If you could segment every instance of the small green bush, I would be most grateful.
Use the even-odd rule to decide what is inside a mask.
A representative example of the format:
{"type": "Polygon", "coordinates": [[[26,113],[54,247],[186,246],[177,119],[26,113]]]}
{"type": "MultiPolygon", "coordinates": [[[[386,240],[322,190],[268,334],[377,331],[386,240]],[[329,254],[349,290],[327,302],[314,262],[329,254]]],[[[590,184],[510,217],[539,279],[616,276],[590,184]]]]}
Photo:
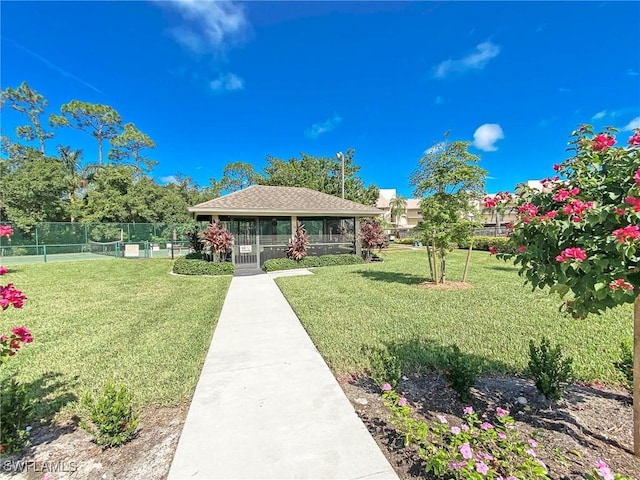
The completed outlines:
{"type": "Polygon", "coordinates": [[[234,267],[232,263],[226,262],[222,263],[210,262],[204,260],[181,258],[174,261],[173,272],[177,274],[188,275],[232,275],[234,272],[234,267]]]}
{"type": "Polygon", "coordinates": [[[268,272],[273,271],[301,268],[305,268],[329,266],[348,265],[365,263],[362,258],[353,254],[339,254],[335,255],[308,256],[299,261],[286,258],[271,259],[264,262],[263,269],[268,272]]]}
{"type": "Polygon", "coordinates": [[[2,447],[1,451],[6,454],[9,454],[20,450],[26,446],[29,434],[26,429],[31,418],[33,406],[25,387],[12,378],[7,378],[0,381],[0,444],[2,447]]]}
{"type": "Polygon", "coordinates": [[[561,345],[557,345],[552,348],[548,339],[543,336],[538,347],[531,339],[529,346],[529,357],[528,370],[535,382],[536,387],[541,394],[545,396],[548,400],[555,401],[560,399],[566,386],[572,381],[573,377],[572,358],[563,356],[561,345]]]}
{"type": "MultiPolygon", "coordinates": [[[[473,236],[473,249],[483,251],[489,251],[489,247],[494,247],[501,253],[516,253],[516,246],[512,245],[508,237],[482,236],[473,236]]],[[[469,244],[467,241],[458,245],[462,249],[469,249],[469,244]]]]}
{"type": "Polygon", "coordinates": [[[108,382],[96,400],[87,393],[82,400],[82,404],[89,409],[89,422],[83,419],[80,426],[96,437],[96,443],[108,447],[124,444],[133,436],[138,425],[139,415],[133,408],[133,396],[124,385],[118,387],[114,382],[108,382]]]}
{"type": "Polygon", "coordinates": [[[471,388],[476,384],[480,370],[478,365],[462,355],[461,351],[457,345],[451,345],[451,353],[448,354],[441,360],[445,375],[449,382],[452,389],[456,391],[461,402],[468,403],[472,400],[471,388]]]}
{"type": "Polygon", "coordinates": [[[620,348],[620,357],[618,361],[614,362],[614,366],[622,373],[627,383],[627,387],[631,390],[633,383],[633,353],[632,346],[628,343],[621,343],[620,348]]]}
{"type": "Polygon", "coordinates": [[[206,260],[206,255],[204,252],[200,251],[201,252],[193,252],[186,254],[184,258],[186,259],[201,260],[206,260]]]}
{"type": "Polygon", "coordinates": [[[366,346],[362,349],[364,355],[368,358],[370,363],[369,376],[379,387],[386,383],[395,388],[400,380],[402,373],[402,368],[403,362],[399,355],[390,352],[388,348],[381,348],[366,346]]]}
{"type": "Polygon", "coordinates": [[[405,238],[396,238],[393,243],[398,244],[409,245],[413,245],[418,239],[412,237],[409,237],[405,238]]]}

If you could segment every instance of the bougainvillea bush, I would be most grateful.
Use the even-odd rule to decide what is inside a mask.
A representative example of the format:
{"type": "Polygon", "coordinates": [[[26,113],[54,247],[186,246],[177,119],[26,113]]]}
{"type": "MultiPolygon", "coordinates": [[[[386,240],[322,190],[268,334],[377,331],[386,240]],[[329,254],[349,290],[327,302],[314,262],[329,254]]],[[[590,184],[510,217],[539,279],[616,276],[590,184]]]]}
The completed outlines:
{"type": "Polygon", "coordinates": [[[519,194],[518,219],[513,225],[511,240],[516,250],[515,254],[501,254],[502,258],[512,258],[534,288],[550,287],[562,295],[572,291],[573,298],[565,302],[564,309],[575,317],[582,317],[589,313],[597,313],[624,303],[632,303],[640,290],[640,138],[639,129],[628,140],[626,145],[617,146],[616,129],[609,128],[604,133],[594,134],[590,126],[584,126],[572,133],[570,148],[575,155],[555,167],[557,176],[542,180],[543,192],[525,188],[519,194]]]}

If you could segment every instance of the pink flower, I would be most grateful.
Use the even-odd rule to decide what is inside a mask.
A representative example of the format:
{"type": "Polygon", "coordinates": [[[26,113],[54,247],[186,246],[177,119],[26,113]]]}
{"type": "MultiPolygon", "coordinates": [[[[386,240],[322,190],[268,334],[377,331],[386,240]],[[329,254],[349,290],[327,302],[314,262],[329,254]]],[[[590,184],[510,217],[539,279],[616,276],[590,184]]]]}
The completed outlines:
{"type": "Polygon", "coordinates": [[[494,246],[489,246],[489,249],[490,255],[495,255],[499,253],[498,249],[494,246]]]}
{"type": "Polygon", "coordinates": [[[388,383],[386,383],[382,385],[381,389],[384,391],[388,391],[392,390],[392,388],[390,384],[388,383]]]}
{"type": "Polygon", "coordinates": [[[560,255],[556,256],[556,261],[560,263],[565,262],[569,260],[573,260],[579,262],[587,259],[586,252],[582,248],[576,247],[568,248],[562,251],[560,255]]]}
{"type": "Polygon", "coordinates": [[[528,449],[527,448],[526,453],[535,458],[536,456],[537,458],[537,456],[534,450],[532,449],[528,449]]]}
{"type": "Polygon", "coordinates": [[[623,208],[621,208],[619,207],[615,209],[615,214],[618,215],[624,215],[626,214],[626,210],[623,208]]]}
{"type": "Polygon", "coordinates": [[[530,203],[518,207],[518,212],[523,215],[521,216],[528,217],[534,217],[536,216],[538,211],[538,207],[530,203]]]}
{"type": "Polygon", "coordinates": [[[625,198],[625,203],[634,207],[634,211],[636,212],[640,212],[640,199],[633,196],[630,196],[625,198]]]}
{"type": "Polygon", "coordinates": [[[498,432],[498,437],[501,439],[506,439],[507,437],[507,435],[503,432],[499,431],[501,432],[498,432]]]}
{"type": "Polygon", "coordinates": [[[500,407],[497,407],[496,409],[496,413],[498,417],[505,417],[503,416],[509,415],[510,412],[507,410],[500,407]]]}
{"type": "Polygon", "coordinates": [[[5,267],[4,266],[0,266],[0,276],[7,274],[9,270],[5,267]]]}
{"type": "Polygon", "coordinates": [[[538,443],[533,439],[532,440],[531,438],[527,440],[530,446],[534,448],[538,447],[538,443]]]}
{"type": "Polygon", "coordinates": [[[439,415],[437,417],[440,422],[447,425],[448,421],[445,416],[439,415]]]}
{"type": "Polygon", "coordinates": [[[34,340],[33,339],[31,332],[24,326],[18,326],[20,327],[15,327],[12,329],[12,333],[18,337],[21,342],[26,343],[30,343],[34,340]]]}
{"type": "Polygon", "coordinates": [[[469,431],[470,429],[470,428],[467,424],[463,424],[462,426],[461,424],[461,429],[464,431],[469,431]]]}
{"type": "Polygon", "coordinates": [[[553,170],[557,172],[561,169],[561,164],[554,164],[553,166],[553,170]]]}
{"type": "Polygon", "coordinates": [[[636,146],[640,145],[640,131],[637,131],[629,138],[628,143],[629,145],[636,146]]]}
{"type": "Polygon", "coordinates": [[[548,219],[555,219],[558,213],[557,211],[553,210],[546,213],[541,216],[541,219],[545,220],[548,219]]]}
{"type": "MultiPolygon", "coordinates": [[[[635,173],[633,177],[633,178],[636,183],[636,184],[640,186],[640,169],[638,169],[635,173]]],[[[640,138],[640,133],[635,134],[640,138]]],[[[640,141],[638,144],[640,145],[640,141]]]]}
{"type": "Polygon", "coordinates": [[[463,462],[465,461],[461,462],[450,462],[449,465],[448,464],[450,470],[457,470],[461,468],[463,468],[467,466],[467,462],[463,462]]]}
{"type": "Polygon", "coordinates": [[[459,451],[462,455],[465,460],[470,460],[472,457],[472,451],[470,446],[469,443],[465,443],[459,447],[459,451]]]}
{"type": "Polygon", "coordinates": [[[603,151],[614,145],[616,142],[614,136],[606,134],[598,134],[592,141],[593,150],[598,151],[603,151]]]}
{"type": "Polygon", "coordinates": [[[598,475],[605,480],[614,480],[614,476],[611,471],[610,468],[606,462],[602,461],[598,461],[597,463],[596,461],[596,467],[598,471],[598,475]]]}
{"type": "Polygon", "coordinates": [[[459,434],[461,431],[460,427],[454,426],[452,427],[451,428],[451,433],[453,433],[455,435],[459,434]]]}
{"type": "Polygon", "coordinates": [[[619,289],[628,290],[633,290],[633,286],[622,278],[620,278],[613,281],[609,284],[609,288],[614,291],[619,289]]]}
{"type": "Polygon", "coordinates": [[[401,397],[398,402],[398,406],[402,407],[406,405],[407,401],[408,400],[404,397],[401,397]]]}
{"type": "Polygon", "coordinates": [[[640,228],[636,225],[631,225],[626,227],[614,230],[612,234],[616,239],[620,243],[625,243],[628,241],[632,241],[640,238],[640,228]]]}
{"type": "Polygon", "coordinates": [[[495,198],[487,197],[484,200],[484,204],[485,208],[494,208],[496,205],[496,200],[495,198]]]}
{"type": "Polygon", "coordinates": [[[519,246],[517,249],[517,250],[519,253],[523,253],[526,252],[527,248],[526,246],[519,246]]]}
{"type": "Polygon", "coordinates": [[[480,428],[486,431],[487,430],[492,429],[494,428],[492,424],[488,422],[483,422],[480,426],[480,428]]]}
{"type": "Polygon", "coordinates": [[[470,415],[474,413],[473,408],[470,406],[468,406],[463,409],[464,416],[465,415],[470,415]]]}
{"type": "Polygon", "coordinates": [[[488,466],[484,463],[480,461],[481,462],[476,462],[476,469],[480,474],[485,475],[487,474],[488,470],[488,466]]]}
{"type": "Polygon", "coordinates": [[[8,237],[12,235],[13,234],[13,230],[11,226],[9,225],[0,225],[0,237],[4,236],[8,237]]]}
{"type": "Polygon", "coordinates": [[[4,310],[11,304],[16,308],[22,308],[23,304],[27,297],[20,291],[16,289],[14,285],[10,283],[5,286],[0,286],[0,308],[4,310]]]}
{"type": "Polygon", "coordinates": [[[577,187],[574,187],[573,189],[567,190],[563,188],[560,189],[556,194],[552,196],[552,199],[557,202],[562,202],[564,201],[571,196],[573,196],[577,195],[580,191],[577,187]]]}

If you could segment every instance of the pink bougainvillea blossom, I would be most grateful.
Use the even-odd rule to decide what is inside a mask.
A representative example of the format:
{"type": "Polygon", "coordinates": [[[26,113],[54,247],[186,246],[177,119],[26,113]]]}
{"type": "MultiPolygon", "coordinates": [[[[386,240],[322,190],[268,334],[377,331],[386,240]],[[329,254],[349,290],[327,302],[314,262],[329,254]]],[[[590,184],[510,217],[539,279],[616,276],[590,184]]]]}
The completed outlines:
{"type": "Polygon", "coordinates": [[[614,136],[606,134],[598,134],[593,138],[592,143],[593,150],[598,151],[603,151],[613,146],[616,142],[614,136]]]}
{"type": "Polygon", "coordinates": [[[489,246],[489,249],[490,255],[495,255],[499,253],[498,249],[494,246],[489,246]]]}
{"type": "Polygon", "coordinates": [[[517,250],[519,253],[523,253],[526,252],[527,248],[526,246],[519,246],[517,249],[517,250]]]}
{"type": "Polygon", "coordinates": [[[640,144],[640,131],[637,131],[629,138],[628,143],[629,145],[634,146],[639,146],[640,144]]]}
{"type": "Polygon", "coordinates": [[[0,276],[7,274],[9,270],[5,267],[4,266],[0,266],[0,276]]]}
{"type": "Polygon", "coordinates": [[[13,235],[13,231],[12,226],[8,225],[0,225],[0,237],[4,237],[2,236],[8,237],[12,235],[13,235]]]}
{"type": "Polygon", "coordinates": [[[615,238],[618,243],[624,243],[635,240],[640,238],[640,228],[636,225],[631,225],[613,231],[612,234],[615,238]]]}
{"type": "Polygon", "coordinates": [[[571,247],[573,248],[568,248],[562,251],[560,255],[556,256],[556,261],[562,263],[567,261],[572,260],[579,262],[587,259],[587,255],[585,251],[581,248],[577,247],[571,247]]]}
{"type": "Polygon", "coordinates": [[[17,336],[20,341],[24,343],[30,343],[34,340],[33,339],[32,335],[29,329],[24,326],[18,326],[20,327],[15,327],[12,329],[12,333],[17,336]]]}
{"type": "Polygon", "coordinates": [[[615,209],[615,214],[618,215],[624,215],[626,214],[626,210],[623,208],[621,208],[619,207],[615,209]]]}
{"type": "Polygon", "coordinates": [[[629,196],[625,198],[625,203],[634,207],[634,211],[636,212],[640,212],[640,198],[638,198],[633,196],[629,196]]]}
{"type": "Polygon", "coordinates": [[[522,205],[518,208],[518,213],[522,215],[524,218],[529,217],[534,217],[537,215],[538,211],[538,207],[530,203],[522,205]]]}
{"type": "Polygon", "coordinates": [[[20,290],[16,289],[14,285],[10,283],[5,286],[0,286],[0,307],[2,310],[7,309],[9,305],[13,305],[15,309],[16,308],[22,308],[27,297],[23,294],[20,290]]]}
{"type": "Polygon", "coordinates": [[[628,282],[627,282],[622,278],[620,278],[613,281],[609,284],[609,288],[614,291],[619,289],[626,290],[633,290],[633,285],[632,285],[628,282]]]}

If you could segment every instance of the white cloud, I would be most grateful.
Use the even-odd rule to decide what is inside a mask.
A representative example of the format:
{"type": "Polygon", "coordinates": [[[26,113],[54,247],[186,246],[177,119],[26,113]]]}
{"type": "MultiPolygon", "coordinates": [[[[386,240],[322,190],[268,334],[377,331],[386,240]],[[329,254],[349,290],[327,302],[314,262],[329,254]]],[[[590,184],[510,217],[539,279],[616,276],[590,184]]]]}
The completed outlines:
{"type": "Polygon", "coordinates": [[[592,119],[594,120],[598,120],[603,118],[607,115],[607,111],[605,110],[603,110],[593,115],[592,119]]]}
{"type": "Polygon", "coordinates": [[[424,154],[427,155],[440,152],[444,149],[446,145],[445,142],[439,142],[424,151],[424,154]]]}
{"type": "Polygon", "coordinates": [[[171,8],[179,13],[183,22],[179,25],[173,28],[171,32],[178,42],[188,49],[198,53],[203,53],[211,51],[217,51],[241,39],[246,33],[249,27],[244,7],[232,1],[216,0],[171,0],[167,2],[160,0],[156,0],[161,6],[171,8]]]}
{"type": "Polygon", "coordinates": [[[209,86],[214,92],[230,91],[244,90],[244,83],[243,79],[236,75],[232,73],[224,73],[226,74],[221,74],[215,79],[209,82],[209,86]]]}
{"type": "Polygon", "coordinates": [[[323,122],[319,122],[314,124],[309,128],[305,130],[305,136],[312,139],[317,139],[321,135],[330,131],[334,130],[337,126],[341,124],[342,119],[337,113],[333,117],[323,122]]]}
{"type": "Polygon", "coordinates": [[[627,75],[632,76],[636,76],[640,75],[640,73],[637,71],[632,69],[628,69],[627,71],[627,75]]]}
{"type": "Polygon", "coordinates": [[[160,178],[160,181],[164,183],[165,184],[175,184],[179,183],[177,177],[174,175],[168,175],[170,176],[165,176],[160,178]]]}
{"type": "Polygon", "coordinates": [[[479,126],[474,133],[474,138],[473,145],[477,148],[484,151],[496,151],[495,141],[496,142],[504,137],[503,131],[499,124],[487,124],[489,123],[479,126]]]}
{"type": "Polygon", "coordinates": [[[628,131],[634,130],[640,128],[640,116],[633,118],[624,128],[623,126],[623,130],[628,131]]]}
{"type": "Polygon", "coordinates": [[[501,52],[501,47],[490,42],[484,42],[477,45],[473,51],[464,57],[457,59],[449,59],[438,64],[435,68],[435,72],[434,76],[437,78],[444,78],[452,73],[463,73],[472,70],[480,70],[484,68],[489,61],[497,56],[501,52]]]}

